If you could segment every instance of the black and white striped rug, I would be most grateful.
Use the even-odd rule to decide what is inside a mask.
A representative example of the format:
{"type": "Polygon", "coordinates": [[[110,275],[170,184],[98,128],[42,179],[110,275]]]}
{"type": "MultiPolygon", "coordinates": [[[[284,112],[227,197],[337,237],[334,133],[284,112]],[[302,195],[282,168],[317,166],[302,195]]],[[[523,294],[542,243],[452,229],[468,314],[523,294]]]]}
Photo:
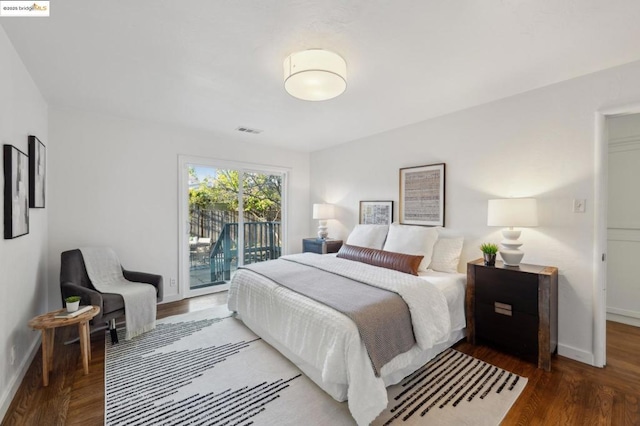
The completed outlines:
{"type": "MultiPolygon", "coordinates": [[[[114,346],[106,338],[105,373],[105,425],[122,425],[354,425],[346,404],[337,402],[321,390],[284,357],[221,308],[167,318],[159,321],[156,329],[130,341],[125,341],[122,334],[119,344],[114,346]]],[[[390,405],[375,421],[374,425],[498,425],[526,385],[527,379],[450,349],[398,384],[388,388],[390,405]]]]}

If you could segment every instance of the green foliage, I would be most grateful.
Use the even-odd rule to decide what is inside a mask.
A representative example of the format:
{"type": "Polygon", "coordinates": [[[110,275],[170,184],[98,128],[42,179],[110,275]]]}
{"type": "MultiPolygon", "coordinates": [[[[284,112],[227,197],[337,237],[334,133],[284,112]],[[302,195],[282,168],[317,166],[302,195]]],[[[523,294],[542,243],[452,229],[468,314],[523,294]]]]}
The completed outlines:
{"type": "Polygon", "coordinates": [[[498,251],[498,247],[496,244],[490,243],[484,243],[480,245],[480,249],[483,253],[488,254],[496,254],[498,251]]]}
{"type": "Polygon", "coordinates": [[[77,302],[81,300],[81,297],[79,296],[70,296],[64,299],[68,303],[72,303],[77,302]]]}
{"type": "MultiPolygon", "coordinates": [[[[258,221],[279,221],[281,217],[281,176],[258,173],[250,173],[246,172],[242,183],[244,211],[250,213],[258,221]]],[[[238,171],[217,169],[215,178],[206,176],[197,188],[190,188],[189,193],[189,199],[190,205],[203,210],[210,209],[233,211],[238,210],[239,178],[238,171]]]]}

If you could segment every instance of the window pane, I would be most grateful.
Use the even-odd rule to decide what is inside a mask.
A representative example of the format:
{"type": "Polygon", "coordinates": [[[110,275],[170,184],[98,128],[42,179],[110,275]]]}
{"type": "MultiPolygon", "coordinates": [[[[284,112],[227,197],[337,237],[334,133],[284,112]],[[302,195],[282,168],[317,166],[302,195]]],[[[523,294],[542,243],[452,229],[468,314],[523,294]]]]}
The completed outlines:
{"type": "Polygon", "coordinates": [[[269,174],[228,169],[219,169],[209,166],[190,165],[189,169],[190,273],[190,290],[224,284],[229,281],[242,260],[246,264],[259,262],[280,257],[282,249],[282,231],[281,227],[282,205],[282,176],[278,174],[269,174]],[[242,181],[242,217],[239,212],[240,181],[242,181]],[[238,244],[242,244],[243,252],[238,254],[238,244]]]}
{"type": "Polygon", "coordinates": [[[281,238],[282,194],[282,176],[278,174],[268,174],[248,171],[243,174],[243,202],[245,223],[244,224],[244,263],[249,264],[278,258],[281,254],[282,242],[281,238]]]}

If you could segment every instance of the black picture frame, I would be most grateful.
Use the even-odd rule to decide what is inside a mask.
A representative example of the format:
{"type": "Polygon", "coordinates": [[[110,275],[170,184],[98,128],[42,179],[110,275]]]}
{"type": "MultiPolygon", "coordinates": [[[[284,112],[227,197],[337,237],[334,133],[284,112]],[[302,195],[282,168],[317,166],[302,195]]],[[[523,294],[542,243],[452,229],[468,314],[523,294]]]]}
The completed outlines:
{"type": "Polygon", "coordinates": [[[445,163],[404,168],[400,168],[399,185],[400,194],[399,203],[400,223],[410,225],[433,226],[445,226],[445,163]]]}
{"type": "Polygon", "coordinates": [[[29,170],[28,155],[11,145],[4,144],[3,149],[4,177],[4,239],[12,239],[29,233],[29,170]]]}
{"type": "Polygon", "coordinates": [[[393,221],[393,201],[360,201],[359,206],[359,224],[377,224],[390,225],[393,221]]]}
{"type": "Polygon", "coordinates": [[[28,138],[29,162],[29,208],[45,208],[46,184],[46,146],[35,136],[31,134],[28,138]]]}

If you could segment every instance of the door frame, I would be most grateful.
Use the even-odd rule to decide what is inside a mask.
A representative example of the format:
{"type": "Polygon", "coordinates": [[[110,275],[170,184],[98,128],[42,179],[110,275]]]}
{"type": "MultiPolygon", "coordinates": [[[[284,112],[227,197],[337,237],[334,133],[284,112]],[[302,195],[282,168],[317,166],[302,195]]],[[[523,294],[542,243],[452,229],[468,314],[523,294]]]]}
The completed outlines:
{"type": "MultiPolygon", "coordinates": [[[[189,211],[188,192],[183,189],[188,186],[188,170],[187,165],[195,164],[220,169],[230,169],[245,172],[274,173],[282,175],[282,184],[281,205],[282,213],[281,222],[282,244],[282,253],[287,253],[288,241],[287,237],[288,229],[288,201],[288,185],[290,168],[252,163],[233,161],[204,157],[184,155],[180,154],[178,158],[178,260],[178,293],[181,299],[219,292],[228,290],[230,284],[223,284],[195,290],[190,290],[189,257],[189,211]]],[[[242,236],[237,243],[242,243],[242,236]]]]}
{"type": "Polygon", "coordinates": [[[600,110],[595,112],[595,165],[594,188],[594,220],[595,228],[593,257],[594,265],[593,302],[593,365],[599,367],[604,367],[606,363],[606,322],[607,300],[606,296],[607,286],[607,265],[606,261],[608,232],[607,225],[608,195],[608,136],[607,121],[608,117],[640,113],[640,103],[634,103],[600,110]]]}

